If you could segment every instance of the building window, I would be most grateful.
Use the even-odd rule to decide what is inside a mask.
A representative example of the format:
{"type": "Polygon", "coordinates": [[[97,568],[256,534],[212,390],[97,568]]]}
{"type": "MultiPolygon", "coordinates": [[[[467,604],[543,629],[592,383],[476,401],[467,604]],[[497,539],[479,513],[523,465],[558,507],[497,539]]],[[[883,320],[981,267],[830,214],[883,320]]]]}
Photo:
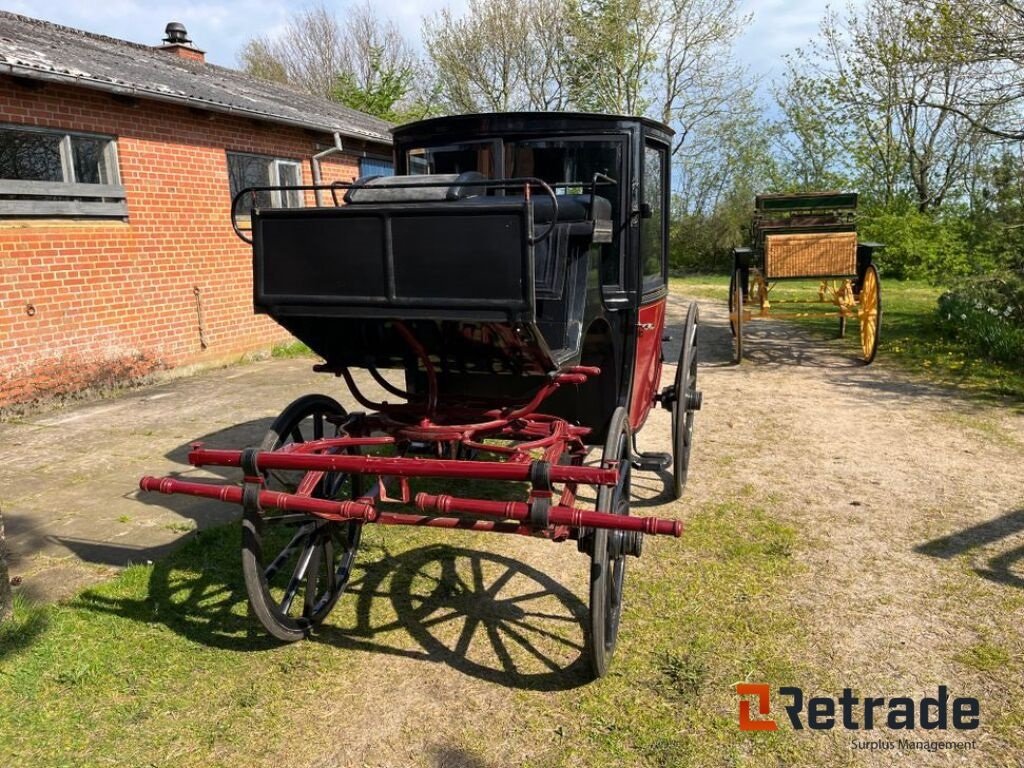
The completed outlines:
{"type": "Polygon", "coordinates": [[[359,173],[360,177],[375,176],[390,176],[394,175],[394,169],[392,159],[365,157],[360,159],[359,164],[359,173]]]}
{"type": "MultiPolygon", "coordinates": [[[[293,187],[302,185],[301,165],[298,161],[244,153],[228,152],[227,157],[232,200],[241,190],[251,187],[293,187]]],[[[282,208],[301,207],[303,203],[303,195],[301,191],[293,189],[276,189],[255,193],[256,207],[267,207],[282,208]]],[[[250,213],[253,206],[253,196],[247,195],[238,202],[237,212],[244,215],[250,213]]]]}
{"type": "Polygon", "coordinates": [[[18,126],[0,126],[0,216],[45,217],[69,216],[82,217],[126,217],[125,191],[120,184],[117,167],[116,141],[111,137],[18,126]]]}

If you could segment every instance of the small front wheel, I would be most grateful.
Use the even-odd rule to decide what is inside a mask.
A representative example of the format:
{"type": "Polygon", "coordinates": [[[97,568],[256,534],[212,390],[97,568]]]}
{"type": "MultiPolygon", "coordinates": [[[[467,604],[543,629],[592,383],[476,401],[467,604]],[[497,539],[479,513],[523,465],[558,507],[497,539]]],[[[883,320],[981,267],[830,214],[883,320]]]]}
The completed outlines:
{"type": "MultiPolygon", "coordinates": [[[[302,639],[330,613],[348,583],[361,536],[361,522],[330,522],[310,514],[273,509],[245,510],[243,517],[242,567],[249,601],[253,613],[272,636],[287,643],[302,639]]],[[[308,395],[293,402],[273,422],[260,447],[264,451],[278,451],[294,444],[338,435],[341,424],[347,414],[340,404],[325,395],[308,395]]],[[[311,494],[315,498],[354,498],[359,495],[358,477],[324,472],[311,494]]],[[[291,493],[296,491],[305,473],[270,470],[263,477],[268,489],[291,493]]]]}

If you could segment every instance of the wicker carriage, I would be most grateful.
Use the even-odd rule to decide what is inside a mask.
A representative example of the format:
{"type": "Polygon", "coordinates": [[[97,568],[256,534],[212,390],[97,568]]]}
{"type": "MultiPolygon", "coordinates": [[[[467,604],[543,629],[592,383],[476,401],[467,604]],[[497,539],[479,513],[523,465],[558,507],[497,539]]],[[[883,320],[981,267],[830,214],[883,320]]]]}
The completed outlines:
{"type": "Polygon", "coordinates": [[[752,319],[767,317],[773,304],[807,304],[806,300],[771,301],[770,292],[777,281],[815,279],[820,281],[815,303],[831,303],[838,308],[840,338],[845,335],[847,320],[854,317],[858,320],[862,355],[866,363],[872,362],[877,352],[881,319],[880,281],[872,258],[881,245],[859,241],[856,228],[857,195],[853,193],[819,193],[794,195],[761,195],[756,198],[752,232],[752,247],[735,248],[733,275],[730,286],[730,319],[734,342],[734,361],[741,362],[743,355],[743,323],[752,319]]]}

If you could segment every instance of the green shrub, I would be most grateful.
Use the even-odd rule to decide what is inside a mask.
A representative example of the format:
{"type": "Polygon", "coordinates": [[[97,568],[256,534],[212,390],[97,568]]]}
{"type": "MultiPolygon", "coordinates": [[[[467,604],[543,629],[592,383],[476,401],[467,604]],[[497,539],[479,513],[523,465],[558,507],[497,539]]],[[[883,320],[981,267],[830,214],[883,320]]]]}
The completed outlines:
{"type": "Polygon", "coordinates": [[[1024,369],[1024,274],[1006,273],[968,281],[940,296],[938,300],[939,323],[947,333],[977,349],[983,357],[1024,369]]]}
{"type": "Polygon", "coordinates": [[[936,282],[948,282],[954,279],[980,274],[995,268],[991,256],[970,247],[968,225],[961,217],[922,213],[911,207],[895,206],[864,211],[860,216],[858,229],[860,240],[881,242],[887,247],[879,254],[878,265],[883,275],[900,278],[925,279],[936,282]]]}

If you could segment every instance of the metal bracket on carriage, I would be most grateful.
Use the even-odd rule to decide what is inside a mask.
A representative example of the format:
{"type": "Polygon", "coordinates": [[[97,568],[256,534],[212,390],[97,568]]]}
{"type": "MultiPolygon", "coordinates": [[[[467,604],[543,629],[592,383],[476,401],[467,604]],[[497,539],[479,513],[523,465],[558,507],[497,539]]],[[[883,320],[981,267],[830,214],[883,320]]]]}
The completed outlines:
{"type": "Polygon", "coordinates": [[[411,501],[411,493],[409,483],[407,477],[388,478],[384,476],[378,476],[377,484],[378,490],[378,500],[383,503],[399,503],[406,504],[411,501]],[[388,494],[385,479],[397,479],[399,488],[399,495],[396,499],[388,494]]]}
{"type": "Polygon", "coordinates": [[[530,467],[529,478],[532,488],[530,495],[528,522],[537,530],[546,530],[550,524],[550,512],[553,489],[551,478],[551,466],[549,462],[540,460],[531,462],[530,467]]]}

